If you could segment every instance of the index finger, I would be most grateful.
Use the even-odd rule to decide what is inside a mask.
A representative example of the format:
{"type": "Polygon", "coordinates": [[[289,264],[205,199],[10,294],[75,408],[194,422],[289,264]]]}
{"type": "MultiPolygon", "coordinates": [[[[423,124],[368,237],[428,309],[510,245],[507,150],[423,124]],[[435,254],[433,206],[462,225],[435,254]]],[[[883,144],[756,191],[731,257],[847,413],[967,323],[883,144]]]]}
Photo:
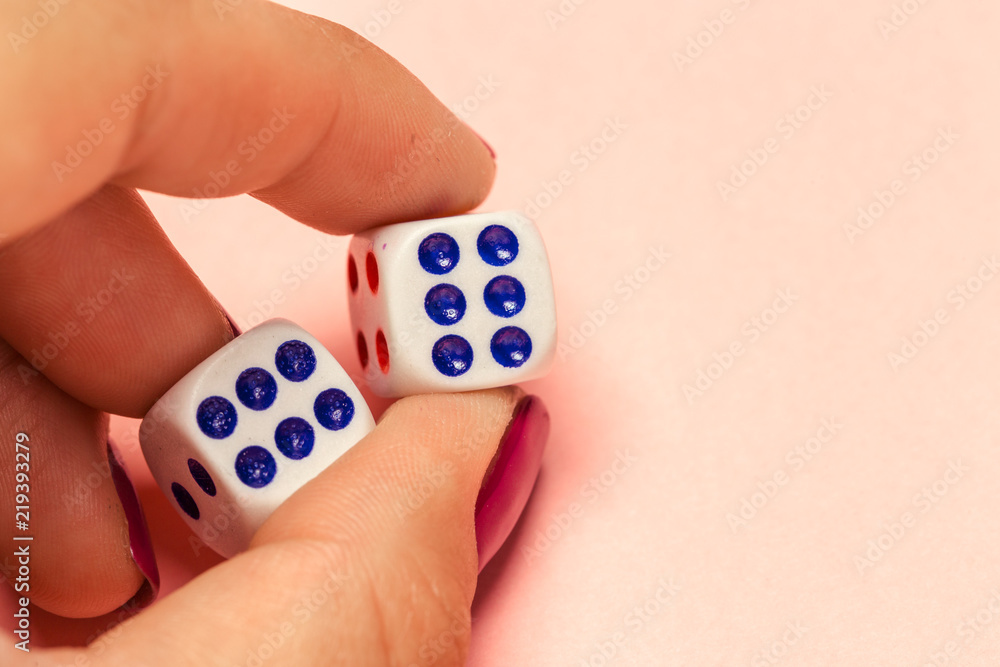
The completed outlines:
{"type": "Polygon", "coordinates": [[[375,224],[458,213],[476,206],[489,192],[495,169],[489,148],[397,61],[344,27],[261,0],[152,0],[142,3],[101,0],[85,3],[53,3],[55,13],[39,27],[30,19],[41,7],[35,0],[5,2],[0,15],[11,49],[0,49],[0,97],[9,101],[0,107],[0,231],[15,236],[64,212],[108,182],[180,196],[203,198],[248,192],[299,220],[328,232],[351,233],[375,224]]]}

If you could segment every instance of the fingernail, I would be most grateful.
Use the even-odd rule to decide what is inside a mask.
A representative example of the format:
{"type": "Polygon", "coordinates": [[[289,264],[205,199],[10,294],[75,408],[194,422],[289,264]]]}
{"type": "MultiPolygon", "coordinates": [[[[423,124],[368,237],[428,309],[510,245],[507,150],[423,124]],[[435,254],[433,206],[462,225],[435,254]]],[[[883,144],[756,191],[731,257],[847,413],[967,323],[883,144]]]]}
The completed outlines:
{"type": "Polygon", "coordinates": [[[474,134],[478,137],[488,150],[492,159],[496,162],[496,153],[490,144],[478,133],[472,130],[474,134]]]}
{"type": "Polygon", "coordinates": [[[475,522],[480,572],[498,551],[513,529],[526,505],[539,473],[542,457],[549,433],[550,419],[547,409],[537,396],[525,396],[515,407],[511,421],[502,439],[496,455],[481,487],[476,506],[475,522]]]}
{"type": "MultiPolygon", "coordinates": [[[[213,300],[219,312],[226,321],[232,335],[231,339],[239,336],[242,332],[240,328],[228,312],[217,299],[213,295],[213,300]]],[[[223,342],[228,344],[228,340],[223,342]]]]}
{"type": "Polygon", "coordinates": [[[233,335],[233,338],[238,337],[242,333],[239,326],[236,323],[226,310],[219,305],[220,309],[222,313],[225,317],[228,324],[233,335]]]}
{"type": "Polygon", "coordinates": [[[150,604],[157,596],[160,583],[159,574],[146,519],[134,487],[110,439],[107,446],[107,454],[113,481],[127,520],[131,556],[146,580],[131,600],[123,606],[127,608],[140,609],[150,604]]]}

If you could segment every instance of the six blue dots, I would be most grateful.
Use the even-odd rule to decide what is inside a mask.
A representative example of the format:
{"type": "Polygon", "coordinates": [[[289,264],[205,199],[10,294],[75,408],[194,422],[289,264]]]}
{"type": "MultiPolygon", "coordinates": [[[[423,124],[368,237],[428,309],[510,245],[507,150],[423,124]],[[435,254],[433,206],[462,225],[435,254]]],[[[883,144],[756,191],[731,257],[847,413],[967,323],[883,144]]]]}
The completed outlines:
{"type": "MultiPolygon", "coordinates": [[[[236,380],[235,391],[240,403],[251,409],[261,411],[271,407],[277,396],[277,383],[273,375],[263,368],[252,367],[243,371],[236,380]]],[[[214,439],[225,439],[234,433],[238,420],[236,408],[231,401],[221,396],[212,396],[202,401],[196,411],[196,421],[202,433],[214,439]]],[[[234,465],[237,476],[245,485],[260,489],[270,483],[277,473],[277,463],[273,455],[263,446],[252,445],[242,449],[236,457],[234,465]]],[[[282,377],[293,382],[302,382],[313,374],[317,365],[316,353],[307,343],[291,339],[279,346],[275,355],[275,366],[282,377]]],[[[277,449],[289,459],[299,460],[309,456],[315,444],[315,431],[305,418],[291,417],[282,421],[275,430],[274,439],[277,449]]],[[[314,413],[320,424],[328,430],[341,430],[351,423],[355,410],[353,401],[343,390],[330,388],[320,393],[314,402],[314,413]]],[[[208,496],[215,496],[217,492],[215,482],[202,464],[193,458],[188,460],[188,467],[193,479],[208,496]]],[[[183,485],[174,481],[171,489],[177,503],[186,514],[196,520],[200,518],[200,511],[195,500],[183,485]]]]}
{"type": "MultiPolygon", "coordinates": [[[[483,293],[484,303],[491,314],[509,319],[521,312],[526,304],[526,289],[515,277],[500,274],[488,282],[483,293]]],[[[502,225],[489,225],[482,230],[477,239],[478,254],[486,264],[496,267],[507,266],[516,259],[519,249],[518,237],[508,228],[502,225]]],[[[443,326],[450,326],[461,320],[466,311],[467,304],[463,292],[454,285],[442,283],[431,288],[424,299],[425,310],[432,321],[443,326]]],[[[468,372],[473,362],[473,348],[467,340],[457,335],[445,335],[436,342],[431,351],[432,361],[437,370],[448,377],[456,377],[468,372]]],[[[491,339],[490,348],[494,360],[505,368],[519,368],[530,358],[532,347],[531,337],[520,327],[504,327],[497,331],[491,339]]],[[[434,233],[424,238],[418,249],[418,258],[422,267],[431,274],[440,275],[451,271],[459,261],[459,247],[454,238],[444,233],[434,233]]]]}
{"type": "MultiPolygon", "coordinates": [[[[242,372],[236,382],[236,397],[248,408],[260,411],[272,406],[277,396],[277,385],[273,375],[255,366],[242,372]]],[[[201,401],[195,417],[201,431],[213,439],[224,439],[234,432],[237,422],[235,406],[224,397],[214,396],[201,401]]],[[[524,286],[512,276],[497,276],[484,289],[484,300],[490,313],[502,317],[512,317],[523,309],[526,299],[524,286]]],[[[455,239],[445,233],[434,233],[425,238],[419,246],[418,256],[421,266],[431,274],[442,275],[452,270],[459,262],[459,248],[455,239]]],[[[430,289],[425,298],[425,310],[434,323],[446,326],[462,320],[467,306],[465,296],[457,286],[440,284],[430,289]]],[[[456,334],[439,338],[432,350],[432,360],[439,372],[450,377],[462,375],[472,367],[473,351],[468,341],[456,334]]],[[[270,483],[278,471],[276,461],[266,448],[254,445],[242,449],[235,461],[237,476],[248,486],[260,488],[270,483]]],[[[490,225],[478,236],[477,247],[480,257],[490,266],[505,266],[517,258],[518,242],[512,231],[500,225],[490,225]]],[[[492,357],[504,367],[515,368],[524,364],[531,355],[531,338],[519,327],[505,327],[496,332],[491,341],[492,357]]],[[[275,355],[275,364],[280,374],[289,381],[302,382],[316,369],[316,357],[311,347],[302,341],[293,340],[282,344],[275,355]]],[[[294,461],[308,456],[314,445],[314,431],[306,420],[293,416],[281,422],[275,432],[275,443],[281,453],[294,461]]],[[[314,413],[320,425],[329,430],[342,430],[353,420],[354,402],[341,389],[327,389],[314,401],[314,413]]],[[[194,519],[199,519],[200,512],[194,499],[183,486],[175,482],[171,488],[180,508],[194,519]]],[[[214,496],[216,492],[214,481],[202,465],[190,458],[188,464],[193,478],[206,494],[214,496]]]]}

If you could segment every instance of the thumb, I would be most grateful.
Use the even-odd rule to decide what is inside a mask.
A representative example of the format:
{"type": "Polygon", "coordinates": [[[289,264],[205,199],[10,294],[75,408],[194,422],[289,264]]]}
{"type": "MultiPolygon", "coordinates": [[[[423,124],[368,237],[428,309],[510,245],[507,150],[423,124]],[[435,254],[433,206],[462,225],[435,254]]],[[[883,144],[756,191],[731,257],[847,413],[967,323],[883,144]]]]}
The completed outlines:
{"type": "Polygon", "coordinates": [[[500,547],[521,514],[536,479],[549,429],[549,416],[541,401],[514,388],[480,392],[413,396],[397,401],[385,414],[373,433],[341,459],[330,475],[322,475],[284,504],[258,532],[254,546],[298,540],[334,541],[356,562],[365,564],[379,615],[355,618],[353,637],[370,636],[367,652],[388,646],[387,664],[424,664],[429,652],[435,654],[435,662],[448,656],[464,664],[477,574],[500,547]]]}
{"type": "MultiPolygon", "coordinates": [[[[213,568],[124,624],[117,637],[96,641],[82,652],[103,659],[102,665],[142,665],[266,664],[303,666],[463,664],[469,646],[470,612],[478,570],[508,535],[525,504],[537,476],[550,418],[540,400],[512,388],[476,392],[414,396],[397,401],[385,414],[375,430],[285,502],[258,531],[249,550],[213,568]]],[[[45,657],[76,658],[71,651],[45,657]]]]}

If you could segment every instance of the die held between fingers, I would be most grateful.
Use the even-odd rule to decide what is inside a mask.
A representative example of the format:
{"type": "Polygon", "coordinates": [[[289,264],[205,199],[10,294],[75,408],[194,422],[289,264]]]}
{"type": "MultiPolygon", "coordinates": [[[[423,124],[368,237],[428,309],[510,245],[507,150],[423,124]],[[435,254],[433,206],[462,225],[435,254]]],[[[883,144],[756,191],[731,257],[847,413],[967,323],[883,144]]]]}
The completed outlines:
{"type": "Polygon", "coordinates": [[[433,392],[454,392],[505,386],[541,377],[549,371],[555,355],[557,337],[553,283],[543,239],[532,221],[513,210],[393,224],[368,230],[352,237],[347,258],[348,300],[354,337],[366,381],[376,395],[391,397],[433,392]]]}
{"type": "Polygon", "coordinates": [[[330,352],[303,328],[283,319],[272,319],[239,335],[188,373],[160,398],[143,420],[139,439],[154,478],[182,519],[211,549],[228,558],[247,548],[256,532],[277,506],[332,463],[375,427],[374,419],[358,388],[330,352]]]}

